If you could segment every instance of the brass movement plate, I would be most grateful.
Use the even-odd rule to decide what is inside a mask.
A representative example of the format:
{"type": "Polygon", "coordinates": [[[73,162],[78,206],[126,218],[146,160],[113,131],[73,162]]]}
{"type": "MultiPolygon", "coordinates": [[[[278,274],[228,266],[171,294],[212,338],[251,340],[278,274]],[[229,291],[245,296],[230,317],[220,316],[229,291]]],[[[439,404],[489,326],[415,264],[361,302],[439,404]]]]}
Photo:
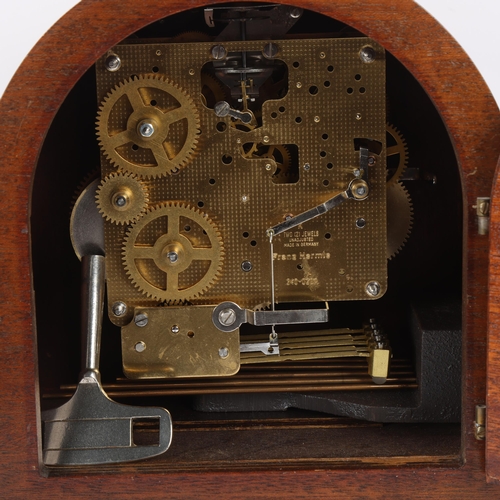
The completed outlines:
{"type": "Polygon", "coordinates": [[[212,322],[213,307],[207,306],[194,307],[196,308],[182,307],[138,308],[136,314],[142,313],[148,316],[147,326],[139,327],[133,321],[122,328],[122,352],[124,373],[130,379],[221,376],[234,375],[240,369],[239,330],[224,332],[217,329],[212,322]]]}
{"type": "MultiPolygon", "coordinates": [[[[386,237],[386,170],[385,53],[379,45],[367,38],[274,41],[279,49],[276,60],[282,64],[285,94],[282,98],[266,100],[255,114],[261,122],[251,127],[235,127],[231,117],[218,118],[201,92],[203,85],[219,99],[225,92],[204,75],[207,66],[215,64],[211,54],[212,43],[121,44],[109,52],[118,55],[122,64],[116,72],[105,68],[106,55],[96,64],[99,110],[98,123],[103,184],[119,182],[109,175],[119,173],[134,179],[141,187],[127,190],[143,193],[144,206],[135,203],[130,222],[119,214],[104,214],[109,314],[114,324],[125,325],[131,320],[134,308],[170,304],[215,304],[230,300],[249,310],[271,301],[271,272],[270,245],[265,231],[288,217],[308,210],[346,189],[360,163],[356,139],[376,141],[382,146],[375,165],[369,169],[370,196],[364,201],[349,200],[327,213],[274,238],[274,256],[276,302],[373,299],[366,292],[366,283],[377,280],[383,294],[387,288],[386,237]],[[161,134],[169,136],[162,151],[141,138],[136,145],[126,133],[127,126],[138,127],[143,119],[155,122],[161,134]],[[182,271],[171,273],[166,256],[171,248],[179,252],[182,271]],[[359,57],[360,50],[368,45],[374,48],[376,59],[367,65],[359,57]],[[119,300],[127,304],[127,313],[119,318],[112,314],[111,305],[119,300]],[[278,170],[284,162],[293,170],[291,177],[279,180],[278,170]],[[363,229],[356,226],[357,219],[367,221],[363,229]],[[251,271],[244,271],[241,264],[250,262],[251,271]]],[[[229,57],[237,52],[262,53],[265,41],[224,42],[229,57]]]]}

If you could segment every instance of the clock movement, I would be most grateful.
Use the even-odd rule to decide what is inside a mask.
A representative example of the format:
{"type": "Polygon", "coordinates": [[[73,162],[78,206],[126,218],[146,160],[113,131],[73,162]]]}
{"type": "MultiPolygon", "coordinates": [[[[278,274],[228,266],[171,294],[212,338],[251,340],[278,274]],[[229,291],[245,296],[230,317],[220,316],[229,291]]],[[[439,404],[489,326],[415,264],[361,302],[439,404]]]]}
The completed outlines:
{"type": "MultiPolygon", "coordinates": [[[[3,303],[19,311],[13,337],[26,347],[24,386],[30,442],[16,468],[37,468],[35,482],[58,490],[71,478],[85,492],[105,472],[121,488],[138,472],[164,486],[183,483],[187,495],[232,475],[226,494],[244,496],[243,484],[274,483],[288,471],[297,473],[304,492],[316,480],[315,494],[332,495],[330,480],[337,476],[353,496],[364,487],[359,472],[371,479],[413,474],[430,487],[430,477],[441,477],[444,485],[486,490],[496,475],[493,458],[485,476],[486,316],[489,221],[499,119],[492,97],[462,50],[426,13],[408,0],[399,12],[368,14],[374,5],[289,5],[252,2],[186,6],[128,5],[124,19],[113,17],[113,6],[83,1],[39,44],[37,66],[22,87],[19,72],[1,102],[10,148],[2,166],[15,183],[4,189],[5,225],[3,303]],[[58,62],[50,72],[41,62],[50,45],[91,14],[94,25],[84,29],[70,67],[58,62]],[[14,92],[35,96],[36,112],[27,96],[16,109],[14,92]],[[10,296],[5,288],[17,283],[20,290],[10,296]],[[410,35],[417,18],[424,24],[410,35]],[[24,147],[16,131],[23,130],[24,147]]],[[[4,370],[16,367],[12,343],[4,370]]],[[[287,486],[281,490],[283,498],[293,491],[287,486]]]]}

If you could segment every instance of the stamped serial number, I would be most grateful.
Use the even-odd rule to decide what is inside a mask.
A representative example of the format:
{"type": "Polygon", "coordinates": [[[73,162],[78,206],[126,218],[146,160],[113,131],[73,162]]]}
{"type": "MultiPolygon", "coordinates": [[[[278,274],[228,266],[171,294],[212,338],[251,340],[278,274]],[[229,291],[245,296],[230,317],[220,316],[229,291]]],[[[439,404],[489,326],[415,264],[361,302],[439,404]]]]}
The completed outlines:
{"type": "Polygon", "coordinates": [[[311,277],[305,277],[300,279],[298,278],[287,278],[286,283],[287,286],[296,286],[300,285],[310,287],[314,287],[319,285],[319,281],[317,278],[311,277]]]}

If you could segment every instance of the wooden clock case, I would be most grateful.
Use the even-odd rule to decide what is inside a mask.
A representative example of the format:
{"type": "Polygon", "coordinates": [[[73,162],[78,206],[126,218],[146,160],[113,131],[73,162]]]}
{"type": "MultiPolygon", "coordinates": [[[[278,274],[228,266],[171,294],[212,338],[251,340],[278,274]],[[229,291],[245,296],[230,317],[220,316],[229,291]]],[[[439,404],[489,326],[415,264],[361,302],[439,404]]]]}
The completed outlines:
{"type": "Polygon", "coordinates": [[[94,497],[195,498],[211,495],[227,498],[328,498],[333,497],[400,498],[487,497],[500,492],[500,440],[496,435],[500,427],[500,366],[498,336],[500,329],[499,295],[500,279],[500,249],[498,245],[500,210],[497,206],[500,188],[494,172],[500,151],[500,115],[491,94],[467,55],[437,22],[411,0],[373,0],[330,2],[297,0],[296,5],[332,17],[377,40],[409,70],[427,92],[447,127],[458,160],[463,193],[463,352],[462,385],[463,401],[461,453],[447,459],[414,456],[306,463],[293,460],[293,443],[283,442],[283,453],[291,458],[271,465],[246,463],[241,468],[193,464],[192,469],[131,464],[117,468],[93,468],[88,475],[85,471],[51,475],[40,464],[40,424],[37,361],[37,339],[31,259],[31,193],[36,166],[48,129],[67,94],[97,59],[109,48],[146,25],[186,9],[206,5],[198,0],[188,2],[172,1],[166,4],[153,0],[138,3],[131,0],[82,0],[41,39],[17,72],[0,103],[0,119],[4,148],[0,161],[3,178],[0,200],[3,217],[3,239],[0,249],[1,274],[0,297],[3,311],[0,317],[0,336],[5,353],[0,369],[1,420],[0,481],[5,498],[24,498],[33,491],[50,498],[94,497]],[[490,237],[478,234],[475,207],[477,197],[489,196],[493,189],[490,237]],[[475,405],[487,402],[486,442],[474,438],[475,405]]]}

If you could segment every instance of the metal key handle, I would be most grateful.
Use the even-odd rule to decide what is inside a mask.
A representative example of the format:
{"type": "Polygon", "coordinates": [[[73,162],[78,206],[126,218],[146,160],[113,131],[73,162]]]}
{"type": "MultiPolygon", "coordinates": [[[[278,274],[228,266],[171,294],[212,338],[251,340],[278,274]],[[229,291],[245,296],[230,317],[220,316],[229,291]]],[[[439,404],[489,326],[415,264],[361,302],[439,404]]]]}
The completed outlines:
{"type": "Polygon", "coordinates": [[[42,412],[43,428],[43,457],[45,465],[85,465],[126,462],[147,458],[161,454],[170,447],[172,433],[172,424],[169,412],[163,408],[130,406],[117,403],[108,398],[101,385],[99,367],[100,343],[104,296],[104,275],[105,258],[99,255],[82,256],[82,314],[83,368],[82,377],[72,398],[60,407],[42,412]],[[156,445],[136,445],[133,441],[134,421],[154,420],[159,426],[159,439],[156,445]]]}

